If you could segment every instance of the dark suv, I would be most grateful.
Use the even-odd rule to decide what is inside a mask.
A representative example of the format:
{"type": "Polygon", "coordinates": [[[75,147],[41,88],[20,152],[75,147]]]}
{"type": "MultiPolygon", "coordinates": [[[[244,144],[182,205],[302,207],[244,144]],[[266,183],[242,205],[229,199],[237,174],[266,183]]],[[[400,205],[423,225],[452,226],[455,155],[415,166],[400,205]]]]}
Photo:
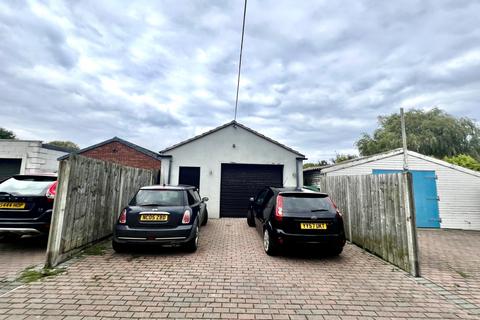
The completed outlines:
{"type": "Polygon", "coordinates": [[[48,233],[50,225],[53,205],[57,183],[57,177],[53,175],[15,175],[0,183],[0,233],[2,237],[19,237],[26,234],[44,234],[48,233]]]}
{"type": "Polygon", "coordinates": [[[315,192],[305,189],[265,187],[256,196],[250,199],[250,205],[247,217],[248,226],[256,227],[263,237],[264,251],[271,256],[278,253],[279,249],[287,245],[296,246],[316,245],[327,252],[336,255],[341,253],[345,244],[345,236],[342,216],[331,199],[325,193],[315,192]]]}
{"type": "Polygon", "coordinates": [[[112,243],[113,249],[118,252],[124,251],[127,245],[157,244],[168,245],[181,245],[191,252],[196,251],[198,244],[199,230],[201,225],[206,225],[208,218],[206,202],[209,198],[201,198],[196,188],[192,186],[167,186],[155,185],[140,188],[127,207],[123,209],[115,225],[112,243]]]}

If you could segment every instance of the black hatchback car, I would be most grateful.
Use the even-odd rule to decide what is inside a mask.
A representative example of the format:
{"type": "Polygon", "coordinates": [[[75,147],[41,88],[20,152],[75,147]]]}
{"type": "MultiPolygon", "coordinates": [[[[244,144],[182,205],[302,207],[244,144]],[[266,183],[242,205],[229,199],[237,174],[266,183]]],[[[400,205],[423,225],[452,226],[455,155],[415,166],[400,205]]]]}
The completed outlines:
{"type": "Polygon", "coordinates": [[[206,204],[207,198],[201,198],[196,188],[192,186],[167,186],[155,185],[140,188],[127,207],[123,209],[115,225],[112,243],[113,249],[118,252],[124,252],[127,245],[139,245],[144,244],[179,245],[191,252],[197,251],[200,226],[206,224],[208,220],[208,214],[206,204]]]}
{"type": "Polygon", "coordinates": [[[56,193],[57,177],[53,175],[16,175],[7,179],[0,183],[0,235],[3,237],[19,237],[26,234],[44,234],[48,233],[50,225],[54,198],[56,193]]]}
{"type": "Polygon", "coordinates": [[[258,192],[256,196],[250,199],[250,205],[247,217],[248,226],[256,227],[263,237],[263,243],[265,252],[270,255],[276,255],[283,246],[300,246],[315,245],[331,254],[337,255],[341,253],[346,242],[342,217],[336,206],[327,194],[304,189],[267,187],[258,192]]]}

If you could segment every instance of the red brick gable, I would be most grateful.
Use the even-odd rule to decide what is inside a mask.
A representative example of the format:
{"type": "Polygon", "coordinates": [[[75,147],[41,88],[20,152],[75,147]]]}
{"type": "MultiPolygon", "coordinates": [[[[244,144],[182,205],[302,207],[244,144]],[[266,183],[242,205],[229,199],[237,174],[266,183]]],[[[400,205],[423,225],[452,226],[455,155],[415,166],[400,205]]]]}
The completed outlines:
{"type": "Polygon", "coordinates": [[[124,165],[139,168],[160,170],[161,162],[159,159],[155,159],[126,145],[116,141],[113,141],[85,151],[78,153],[84,156],[101,160],[113,162],[124,165]]]}

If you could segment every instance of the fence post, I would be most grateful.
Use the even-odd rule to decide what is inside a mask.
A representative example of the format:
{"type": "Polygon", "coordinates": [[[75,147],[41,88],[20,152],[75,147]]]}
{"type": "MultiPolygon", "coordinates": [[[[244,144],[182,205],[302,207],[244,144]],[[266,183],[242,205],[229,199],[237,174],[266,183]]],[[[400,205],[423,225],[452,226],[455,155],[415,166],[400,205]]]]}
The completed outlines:
{"type": "Polygon", "coordinates": [[[351,178],[347,176],[346,181],[346,190],[347,212],[348,227],[349,237],[349,241],[352,242],[352,220],[351,216],[352,214],[351,205],[350,192],[350,188],[351,178]]]}
{"type": "Polygon", "coordinates": [[[420,276],[419,262],[418,255],[418,248],[416,228],[415,209],[414,202],[413,185],[413,181],[411,173],[406,172],[402,174],[402,188],[404,203],[406,217],[407,231],[408,254],[409,258],[410,266],[410,272],[413,276],[418,277],[420,276]]]}
{"type": "Polygon", "coordinates": [[[75,156],[71,155],[67,160],[62,160],[59,165],[59,172],[56,198],[54,202],[49,233],[46,256],[45,267],[48,268],[54,267],[60,254],[60,248],[62,240],[62,235],[67,197],[69,183],[69,179],[71,167],[71,162],[75,156]]]}

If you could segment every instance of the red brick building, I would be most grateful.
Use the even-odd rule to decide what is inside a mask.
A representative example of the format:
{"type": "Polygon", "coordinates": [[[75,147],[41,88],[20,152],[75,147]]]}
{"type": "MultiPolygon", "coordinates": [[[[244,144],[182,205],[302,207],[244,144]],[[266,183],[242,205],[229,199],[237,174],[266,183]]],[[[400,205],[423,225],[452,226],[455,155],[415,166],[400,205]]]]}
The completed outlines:
{"type": "MultiPolygon", "coordinates": [[[[139,168],[160,170],[161,166],[161,157],[159,154],[117,137],[113,138],[80,150],[75,153],[80,155],[105,161],[114,162],[122,165],[139,168]]],[[[68,157],[67,155],[58,159],[62,160],[68,157]]]]}

